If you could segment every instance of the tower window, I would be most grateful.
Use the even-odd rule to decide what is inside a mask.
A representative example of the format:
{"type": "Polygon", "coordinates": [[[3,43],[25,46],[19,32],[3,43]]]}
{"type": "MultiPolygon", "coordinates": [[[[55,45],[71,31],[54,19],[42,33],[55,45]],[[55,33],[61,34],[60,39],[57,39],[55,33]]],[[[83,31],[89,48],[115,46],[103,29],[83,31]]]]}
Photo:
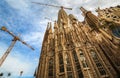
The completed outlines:
{"type": "Polygon", "coordinates": [[[83,67],[86,68],[88,67],[88,65],[86,61],[82,61],[83,67]]]}
{"type": "Polygon", "coordinates": [[[106,73],[103,68],[102,70],[101,68],[100,73],[102,75],[106,75],[106,73]]]}
{"type": "Polygon", "coordinates": [[[75,52],[73,53],[74,61],[77,62],[78,62],[78,58],[75,52]]]}
{"type": "Polygon", "coordinates": [[[59,63],[60,65],[63,64],[63,57],[61,53],[59,55],[59,63]]]}
{"type": "Polygon", "coordinates": [[[84,78],[83,75],[84,74],[80,71],[78,71],[78,74],[79,78],[84,78]]]}
{"type": "Polygon", "coordinates": [[[50,70],[49,72],[49,76],[53,76],[53,71],[50,70]]]}
{"type": "Polygon", "coordinates": [[[73,78],[73,76],[71,72],[69,73],[68,74],[68,78],[73,78]]]}
{"type": "Polygon", "coordinates": [[[64,72],[64,65],[61,65],[60,68],[60,72],[64,72]]]}
{"type": "Polygon", "coordinates": [[[76,71],[78,75],[79,78],[83,78],[83,74],[81,70],[80,63],[79,65],[78,57],[75,50],[72,52],[72,53],[74,60],[76,71]]]}
{"type": "Polygon", "coordinates": [[[80,52],[80,59],[84,68],[87,68],[88,66],[87,61],[86,63],[86,59],[84,55],[82,50],[78,51],[80,52]]]}
{"type": "Polygon", "coordinates": [[[59,64],[60,72],[64,72],[64,65],[62,53],[59,53],[59,64]]]}
{"type": "Polygon", "coordinates": [[[59,64],[63,64],[63,59],[60,59],[59,57],[59,64]]]}
{"type": "Polygon", "coordinates": [[[48,66],[49,64],[48,69],[48,76],[49,78],[53,78],[54,70],[53,64],[53,60],[52,57],[49,61],[48,66]]]}
{"type": "Polygon", "coordinates": [[[68,78],[73,78],[72,68],[70,58],[69,59],[69,54],[67,53],[65,54],[66,66],[67,70],[68,78]]]}
{"type": "Polygon", "coordinates": [[[79,64],[75,67],[78,69],[80,69],[80,64],[79,64]]]}
{"type": "Polygon", "coordinates": [[[90,52],[93,59],[98,69],[100,74],[102,75],[106,75],[107,74],[103,65],[102,64],[102,63],[97,54],[94,50],[90,50],[92,51],[90,52]]]}

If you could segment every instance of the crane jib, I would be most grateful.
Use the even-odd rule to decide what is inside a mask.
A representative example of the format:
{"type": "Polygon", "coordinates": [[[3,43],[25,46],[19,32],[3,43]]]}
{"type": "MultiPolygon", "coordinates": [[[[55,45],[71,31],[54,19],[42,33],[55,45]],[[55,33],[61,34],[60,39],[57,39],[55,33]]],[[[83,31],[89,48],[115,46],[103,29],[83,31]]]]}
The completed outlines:
{"type": "Polygon", "coordinates": [[[50,6],[60,8],[69,9],[67,10],[72,10],[72,8],[68,8],[66,7],[53,5],[47,4],[36,2],[31,2],[33,3],[46,6],[50,6]]]}
{"type": "Polygon", "coordinates": [[[16,42],[16,41],[20,41],[21,42],[25,45],[32,49],[33,50],[35,49],[33,48],[25,42],[20,39],[19,36],[14,35],[13,33],[8,30],[7,29],[4,25],[3,27],[1,27],[2,32],[3,31],[7,31],[6,32],[13,36],[14,39],[13,39],[11,44],[3,55],[0,59],[0,68],[1,66],[2,65],[9,54],[14,46],[16,42]]]}

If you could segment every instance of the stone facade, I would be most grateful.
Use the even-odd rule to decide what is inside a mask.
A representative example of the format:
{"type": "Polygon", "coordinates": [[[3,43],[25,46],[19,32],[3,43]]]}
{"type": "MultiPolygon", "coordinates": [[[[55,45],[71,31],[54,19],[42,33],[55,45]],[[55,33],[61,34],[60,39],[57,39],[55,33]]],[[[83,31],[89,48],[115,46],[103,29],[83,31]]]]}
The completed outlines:
{"type": "Polygon", "coordinates": [[[100,18],[105,18],[115,22],[120,23],[120,5],[119,5],[115,7],[113,7],[102,9],[98,8],[97,10],[99,19],[100,18]]]}
{"type": "Polygon", "coordinates": [[[81,6],[81,11],[82,11],[85,18],[84,22],[81,22],[76,19],[72,14],[68,15],[67,14],[62,7],[58,13],[58,21],[55,21],[53,29],[51,24],[50,22],[49,22],[45,33],[41,51],[41,53],[38,68],[36,72],[36,78],[120,78],[120,42],[118,37],[113,36],[113,34],[111,34],[107,33],[111,31],[112,30],[106,29],[109,30],[108,32],[106,30],[100,27],[103,23],[101,25],[101,22],[99,20],[100,14],[99,16],[95,16],[92,12],[86,10],[82,7],[81,6]]]}

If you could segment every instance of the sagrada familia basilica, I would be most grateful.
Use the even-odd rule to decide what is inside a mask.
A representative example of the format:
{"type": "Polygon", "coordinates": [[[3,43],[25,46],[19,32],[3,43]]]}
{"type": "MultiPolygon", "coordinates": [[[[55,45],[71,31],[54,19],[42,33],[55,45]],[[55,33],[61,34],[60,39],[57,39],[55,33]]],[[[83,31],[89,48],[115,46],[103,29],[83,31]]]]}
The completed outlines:
{"type": "Polygon", "coordinates": [[[120,78],[120,7],[118,4],[118,6],[102,9],[99,8],[95,11],[99,14],[95,16],[92,12],[87,10],[83,7],[80,8],[81,11],[84,18],[84,21],[79,21],[74,15],[70,14],[69,15],[65,12],[64,8],[61,8],[58,13],[58,19],[59,20],[55,21],[53,28],[51,23],[49,22],[45,33],[42,45],[41,53],[39,61],[38,69],[36,71],[36,78],[120,78]]]}

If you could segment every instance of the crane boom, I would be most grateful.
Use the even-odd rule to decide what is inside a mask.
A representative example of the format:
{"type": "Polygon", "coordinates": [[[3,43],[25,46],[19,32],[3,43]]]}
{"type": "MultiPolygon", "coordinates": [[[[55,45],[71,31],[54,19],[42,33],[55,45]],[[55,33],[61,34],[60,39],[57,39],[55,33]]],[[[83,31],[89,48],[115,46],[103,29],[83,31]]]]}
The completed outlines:
{"type": "Polygon", "coordinates": [[[46,17],[44,18],[48,20],[49,20],[53,22],[54,22],[54,20],[50,18],[46,17]]]}
{"type": "Polygon", "coordinates": [[[1,30],[8,32],[8,33],[14,37],[19,41],[23,43],[23,44],[27,46],[33,50],[35,49],[33,48],[25,42],[21,40],[18,36],[14,35],[13,33],[8,30],[7,29],[4,25],[2,28],[1,26],[1,30]]]}
{"type": "Polygon", "coordinates": [[[47,4],[35,2],[31,2],[33,3],[46,6],[50,6],[60,8],[69,9],[67,10],[72,10],[72,8],[68,8],[63,6],[59,6],[47,4]]]}
{"type": "Polygon", "coordinates": [[[35,49],[33,47],[29,45],[25,42],[19,39],[19,41],[23,43],[25,45],[33,50],[35,49]]]}
{"type": "Polygon", "coordinates": [[[8,31],[6,27],[4,26],[2,26],[1,29],[2,30],[7,32],[14,37],[16,36],[12,33],[13,32],[8,31]]]}
{"type": "Polygon", "coordinates": [[[60,6],[53,5],[40,3],[36,2],[31,2],[33,3],[41,5],[49,6],[56,7],[60,8],[60,6]]]}
{"type": "Polygon", "coordinates": [[[32,49],[33,50],[35,49],[33,48],[25,42],[21,40],[18,36],[14,35],[13,33],[8,30],[7,29],[7,28],[3,26],[2,28],[1,26],[1,30],[8,32],[9,34],[13,36],[14,39],[13,39],[11,44],[7,50],[4,54],[0,59],[0,68],[1,66],[11,51],[14,46],[16,42],[16,41],[20,41],[21,42],[25,45],[32,49]]]}

